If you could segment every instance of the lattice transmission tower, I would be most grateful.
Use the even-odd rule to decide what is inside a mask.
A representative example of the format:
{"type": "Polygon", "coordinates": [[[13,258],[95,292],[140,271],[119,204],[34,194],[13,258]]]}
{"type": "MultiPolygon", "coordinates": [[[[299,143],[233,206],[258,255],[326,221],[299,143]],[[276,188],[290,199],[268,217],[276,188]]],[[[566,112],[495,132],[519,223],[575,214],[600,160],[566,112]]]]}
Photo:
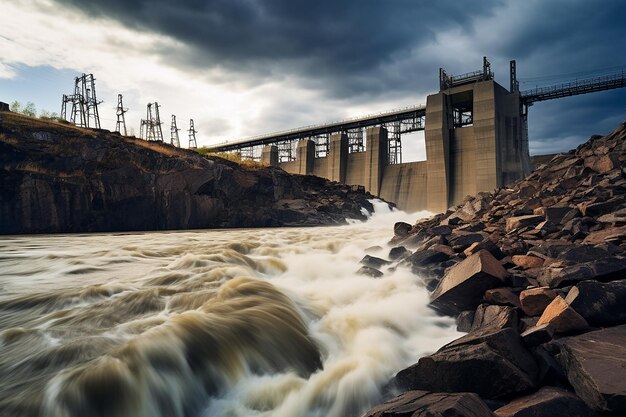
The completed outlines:
{"type": "Polygon", "coordinates": [[[115,131],[120,133],[127,137],[127,131],[125,119],[125,114],[128,110],[128,108],[124,108],[123,105],[122,98],[123,98],[122,94],[118,94],[118,102],[116,111],[117,119],[115,131]]]}
{"type": "Polygon", "coordinates": [[[149,103],[147,106],[147,114],[146,119],[141,119],[140,132],[140,138],[150,141],[158,141],[163,142],[163,137],[160,118],[159,113],[159,108],[158,101],[154,103],[149,103]]]}
{"type": "Polygon", "coordinates": [[[194,135],[198,132],[195,129],[194,124],[194,120],[190,118],[190,127],[188,131],[189,135],[189,146],[187,146],[191,149],[196,149],[197,147],[196,136],[194,135]]]}
{"type": "Polygon", "coordinates": [[[181,129],[177,127],[176,116],[172,114],[171,129],[171,133],[170,144],[177,147],[180,147],[180,142],[178,133],[181,129]]]}
{"type": "Polygon", "coordinates": [[[83,74],[79,77],[75,77],[74,93],[69,95],[63,95],[62,101],[61,116],[63,119],[68,120],[67,108],[70,102],[72,106],[69,120],[71,123],[81,127],[91,127],[100,129],[100,121],[99,117],[98,106],[103,101],[98,101],[96,93],[95,80],[93,74],[83,74]]]}

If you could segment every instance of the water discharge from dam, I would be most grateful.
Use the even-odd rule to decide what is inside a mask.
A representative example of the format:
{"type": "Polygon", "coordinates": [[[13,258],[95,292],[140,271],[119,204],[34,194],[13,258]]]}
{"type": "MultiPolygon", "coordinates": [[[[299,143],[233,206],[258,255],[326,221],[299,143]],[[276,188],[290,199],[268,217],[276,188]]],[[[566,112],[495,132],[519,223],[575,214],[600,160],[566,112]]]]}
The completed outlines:
{"type": "Polygon", "coordinates": [[[395,372],[458,336],[452,319],[437,316],[427,307],[428,295],[419,278],[402,266],[378,279],[355,274],[365,249],[377,244],[384,248],[378,255],[385,257],[394,221],[414,221],[418,215],[387,211],[378,203],[376,212],[368,222],[338,227],[192,231],[127,234],[12,236],[0,238],[0,415],[67,417],[72,416],[281,416],[358,416],[380,400],[384,386],[395,372]]]}

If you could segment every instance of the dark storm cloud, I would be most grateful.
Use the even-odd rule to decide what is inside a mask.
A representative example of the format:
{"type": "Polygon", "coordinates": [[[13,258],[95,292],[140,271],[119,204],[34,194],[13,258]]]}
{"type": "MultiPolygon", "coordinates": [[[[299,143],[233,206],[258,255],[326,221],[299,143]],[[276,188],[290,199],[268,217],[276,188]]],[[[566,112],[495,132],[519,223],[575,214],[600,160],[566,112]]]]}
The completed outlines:
{"type": "MultiPolygon", "coordinates": [[[[502,0],[479,1],[373,0],[301,1],[289,0],[184,0],[175,2],[163,0],[54,0],[59,3],[79,9],[89,16],[115,19],[130,27],[175,38],[190,48],[162,51],[163,59],[186,68],[198,69],[219,67],[237,75],[232,78],[252,86],[270,80],[279,82],[287,78],[328,98],[345,100],[347,106],[372,102],[372,111],[380,109],[375,103],[409,96],[418,99],[437,90],[437,68],[442,66],[454,74],[479,69],[481,56],[488,55],[495,69],[498,81],[508,88],[508,60],[518,60],[518,78],[532,78],[521,85],[522,89],[557,83],[562,77],[547,78],[546,75],[580,72],[626,64],[624,26],[626,10],[621,0],[594,2],[587,0],[524,1],[502,0]],[[448,43],[441,43],[443,34],[454,34],[445,38],[448,43]]],[[[610,131],[624,116],[626,89],[610,93],[602,93],[538,104],[530,110],[530,139],[538,144],[533,149],[552,150],[556,147],[572,147],[592,133],[610,131]]],[[[316,103],[299,103],[297,97],[282,97],[276,106],[269,106],[261,117],[270,120],[285,118],[284,128],[292,127],[289,115],[313,112],[316,103]]]]}
{"type": "Polygon", "coordinates": [[[173,2],[169,0],[106,0],[95,1],[56,0],[61,3],[75,7],[94,17],[108,17],[118,20],[131,27],[168,35],[192,47],[192,53],[186,56],[174,55],[177,61],[199,66],[214,65],[223,66],[245,73],[270,76],[283,72],[298,74],[312,84],[326,85],[329,93],[337,95],[353,93],[358,90],[378,90],[389,88],[386,77],[380,77],[385,71],[385,66],[420,45],[432,41],[437,32],[452,27],[469,27],[475,17],[490,14],[501,0],[467,1],[447,0],[435,2],[422,0],[344,0],[340,1],[248,0],[186,0],[173,2]]]}

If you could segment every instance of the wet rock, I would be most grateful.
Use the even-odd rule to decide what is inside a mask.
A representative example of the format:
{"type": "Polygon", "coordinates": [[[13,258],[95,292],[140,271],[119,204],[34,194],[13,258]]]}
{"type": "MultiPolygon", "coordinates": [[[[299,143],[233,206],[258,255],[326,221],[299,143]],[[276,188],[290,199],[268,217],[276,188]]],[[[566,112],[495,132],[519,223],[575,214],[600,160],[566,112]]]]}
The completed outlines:
{"type": "Polygon", "coordinates": [[[389,253],[389,259],[394,260],[403,259],[410,255],[412,253],[403,246],[399,246],[391,249],[389,253]]]}
{"type": "Polygon", "coordinates": [[[381,258],[375,257],[370,255],[366,255],[361,259],[360,263],[368,267],[378,269],[386,265],[390,265],[390,262],[381,258]]]}
{"type": "Polygon", "coordinates": [[[461,251],[470,246],[471,244],[481,242],[485,239],[485,235],[478,233],[464,233],[458,232],[454,233],[448,237],[448,244],[452,247],[459,251],[461,251]]]}
{"type": "Polygon", "coordinates": [[[541,325],[532,327],[524,331],[521,336],[526,346],[530,347],[534,347],[544,343],[549,342],[552,338],[554,334],[554,327],[550,324],[543,324],[541,325]]]}
{"type": "Polygon", "coordinates": [[[398,222],[394,224],[394,235],[399,238],[403,238],[408,237],[413,227],[412,225],[404,222],[398,222]]]}
{"type": "Polygon", "coordinates": [[[432,234],[433,235],[447,236],[451,234],[452,230],[450,226],[444,225],[438,225],[428,229],[428,233],[432,234]]]}
{"type": "Polygon", "coordinates": [[[507,306],[482,304],[476,309],[470,332],[474,332],[479,330],[488,328],[499,329],[507,328],[518,329],[518,322],[519,324],[517,309],[507,306]]]}
{"type": "Polygon", "coordinates": [[[520,293],[520,299],[521,307],[525,314],[531,316],[541,315],[545,309],[557,296],[556,292],[547,287],[542,287],[524,290],[520,293]]]}
{"type": "Polygon", "coordinates": [[[561,350],[557,358],[565,370],[569,382],[574,388],[577,394],[587,405],[596,410],[606,412],[612,412],[616,415],[626,415],[626,324],[559,340],[561,350]]]}
{"type": "Polygon", "coordinates": [[[456,319],[457,326],[457,330],[461,332],[466,332],[466,333],[470,331],[474,320],[475,314],[475,310],[467,310],[460,312],[456,319]]]}
{"type": "Polygon", "coordinates": [[[399,372],[394,379],[400,389],[420,389],[439,392],[475,392],[483,398],[496,399],[531,390],[535,387],[534,380],[538,371],[537,365],[532,356],[523,345],[521,339],[515,330],[509,328],[496,331],[489,329],[467,335],[445,346],[435,354],[421,358],[418,363],[399,372]]]}
{"type": "Polygon", "coordinates": [[[626,279],[604,283],[596,281],[585,281],[578,283],[575,287],[571,288],[565,299],[567,303],[587,321],[591,326],[609,326],[619,324],[626,323],[626,279]]]}
{"type": "Polygon", "coordinates": [[[475,308],[480,302],[486,290],[502,286],[507,273],[500,263],[487,251],[483,250],[472,255],[456,265],[448,269],[435,290],[431,295],[431,306],[444,314],[455,315],[464,310],[475,308]]]}
{"type": "Polygon", "coordinates": [[[585,319],[572,308],[569,305],[561,296],[557,296],[546,308],[537,323],[537,327],[546,324],[551,324],[553,327],[556,333],[569,333],[582,330],[587,329],[589,326],[585,319]]]}
{"type": "Polygon", "coordinates": [[[440,251],[429,249],[425,249],[427,250],[418,251],[407,257],[403,262],[411,266],[414,273],[422,273],[428,270],[433,266],[443,263],[449,259],[448,255],[440,251]]]}
{"type": "Polygon", "coordinates": [[[542,216],[532,215],[524,215],[526,216],[511,217],[506,219],[506,231],[509,232],[519,229],[523,227],[533,226],[533,227],[545,220],[542,216]]]}
{"type": "Polygon", "coordinates": [[[367,266],[362,266],[357,272],[358,274],[367,276],[375,278],[379,278],[383,276],[384,274],[379,270],[375,268],[367,266]]]}
{"type": "Polygon", "coordinates": [[[552,387],[544,387],[536,392],[516,399],[512,401],[508,404],[496,410],[495,413],[498,417],[554,417],[558,416],[577,417],[593,417],[598,415],[586,405],[582,400],[572,393],[564,389],[552,387]]]}
{"type": "Polygon", "coordinates": [[[365,414],[365,417],[483,417],[494,417],[493,413],[481,399],[478,395],[471,393],[436,393],[415,390],[406,392],[384,403],[377,406],[365,414]]]}

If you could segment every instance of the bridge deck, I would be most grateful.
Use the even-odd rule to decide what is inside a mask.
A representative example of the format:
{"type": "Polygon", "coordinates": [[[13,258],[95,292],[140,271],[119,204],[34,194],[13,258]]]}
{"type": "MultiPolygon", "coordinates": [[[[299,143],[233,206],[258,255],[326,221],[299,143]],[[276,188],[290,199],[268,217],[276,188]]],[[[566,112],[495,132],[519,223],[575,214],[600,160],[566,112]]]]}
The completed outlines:
{"type": "MultiPolygon", "coordinates": [[[[411,119],[416,119],[425,116],[426,109],[425,105],[418,105],[397,110],[335,122],[298,128],[286,131],[257,136],[240,140],[209,146],[209,150],[216,152],[225,152],[253,146],[271,144],[279,142],[295,140],[333,133],[374,126],[406,120],[411,119]]],[[[423,130],[423,126],[404,130],[404,132],[423,130]]]]}
{"type": "Polygon", "coordinates": [[[540,88],[523,91],[521,94],[521,100],[529,106],[536,102],[566,97],[583,94],[626,87],[626,70],[622,70],[621,72],[609,75],[593,78],[581,80],[576,80],[571,82],[540,88]]]}

